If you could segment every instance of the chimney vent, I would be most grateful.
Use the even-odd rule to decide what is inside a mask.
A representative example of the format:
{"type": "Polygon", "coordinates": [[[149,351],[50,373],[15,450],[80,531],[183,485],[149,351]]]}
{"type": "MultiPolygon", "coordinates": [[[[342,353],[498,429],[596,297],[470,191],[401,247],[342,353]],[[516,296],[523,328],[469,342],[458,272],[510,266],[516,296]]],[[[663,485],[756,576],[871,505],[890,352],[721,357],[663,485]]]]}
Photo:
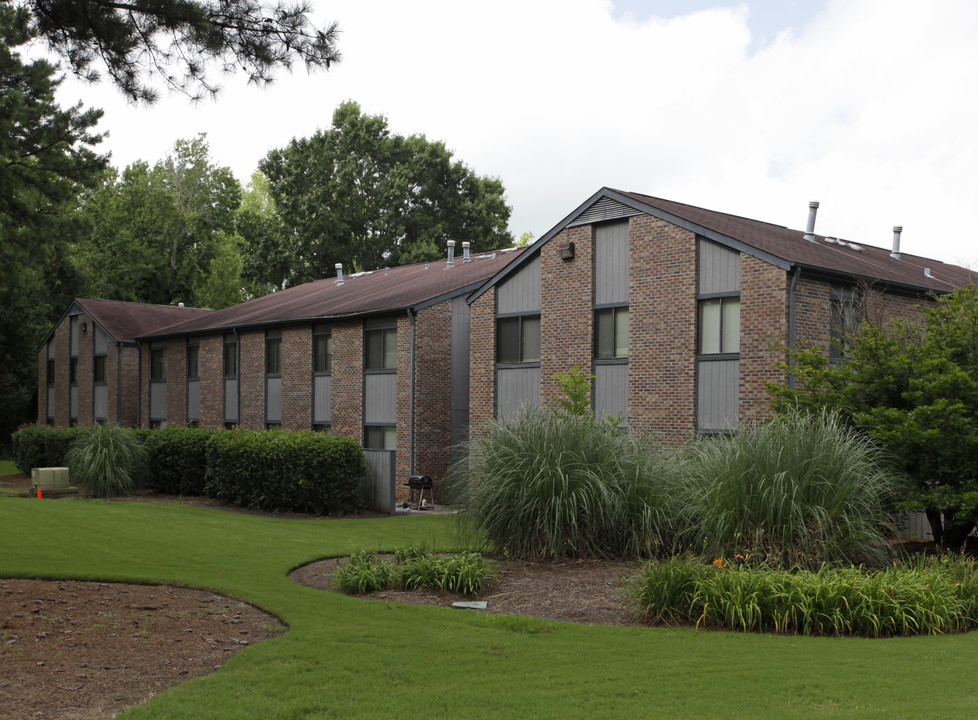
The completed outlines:
{"type": "Polygon", "coordinates": [[[448,252],[447,267],[450,268],[454,267],[454,256],[455,240],[448,240],[447,243],[448,248],[448,252]]]}
{"type": "Polygon", "coordinates": [[[809,204],[809,214],[806,232],[803,238],[811,242],[815,242],[814,230],[817,211],[819,207],[819,201],[811,201],[809,204]]]}
{"type": "Polygon", "coordinates": [[[929,267],[925,267],[924,270],[924,275],[929,278],[931,278],[934,276],[931,274],[931,270],[929,267]]]}
{"type": "Polygon", "coordinates": [[[470,250],[470,241],[463,241],[462,245],[463,251],[463,264],[471,261],[470,250]]]}
{"type": "Polygon", "coordinates": [[[343,285],[344,283],[343,274],[342,263],[336,263],[335,267],[337,275],[336,276],[336,285],[343,285]]]}
{"type": "Polygon", "coordinates": [[[901,235],[903,228],[902,226],[894,226],[893,229],[892,251],[890,257],[897,259],[901,259],[900,249],[901,235]]]}

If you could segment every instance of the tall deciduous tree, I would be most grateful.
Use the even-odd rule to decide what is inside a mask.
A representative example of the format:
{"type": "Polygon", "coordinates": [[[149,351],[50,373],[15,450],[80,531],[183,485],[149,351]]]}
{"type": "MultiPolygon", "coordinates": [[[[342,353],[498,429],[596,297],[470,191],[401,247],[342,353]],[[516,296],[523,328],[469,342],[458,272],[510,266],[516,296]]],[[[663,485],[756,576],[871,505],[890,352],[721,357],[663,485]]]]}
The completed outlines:
{"type": "Polygon", "coordinates": [[[912,481],[901,496],[902,507],[926,512],[936,541],[959,547],[978,521],[978,288],[972,285],[938,298],[917,324],[898,320],[884,326],[865,323],[850,342],[848,363],[832,364],[817,351],[807,350],[795,354],[794,363],[788,370],[795,376],[795,387],[773,386],[775,409],[795,405],[837,408],[885,447],[912,481]]]}
{"type": "Polygon", "coordinates": [[[513,243],[506,226],[511,209],[505,204],[503,186],[499,179],[480,177],[451,155],[443,143],[431,141],[420,135],[405,137],[391,133],[385,117],[365,115],[356,102],[345,102],[335,111],[331,128],[304,139],[295,139],[285,148],[273,150],[260,162],[285,229],[280,245],[271,252],[290,255],[294,262],[284,269],[271,264],[265,281],[281,288],[330,275],[337,261],[350,269],[361,270],[435,259],[443,254],[446,240],[470,241],[473,248],[495,248],[513,243]]]}
{"type": "Polygon", "coordinates": [[[266,3],[253,0],[21,0],[21,7],[30,11],[32,31],[46,39],[52,49],[66,59],[75,73],[89,80],[98,81],[102,67],[123,93],[133,101],[154,102],[160,93],[147,82],[152,77],[165,86],[196,98],[217,93],[220,87],[209,78],[209,71],[243,71],[253,83],[268,85],[279,68],[290,69],[297,59],[310,68],[328,68],[340,59],[336,47],[338,31],[335,23],[320,29],[312,28],[308,19],[310,3],[266,3]]]}
{"type": "Polygon", "coordinates": [[[74,263],[86,276],[86,292],[97,297],[165,304],[180,302],[195,305],[215,304],[223,306],[241,301],[240,262],[234,228],[235,215],[241,200],[241,188],[229,169],[211,163],[204,134],[190,140],[177,141],[172,154],[151,168],[143,161],[128,166],[119,178],[109,175],[104,185],[89,197],[82,210],[93,228],[89,235],[74,246],[74,263]]]}

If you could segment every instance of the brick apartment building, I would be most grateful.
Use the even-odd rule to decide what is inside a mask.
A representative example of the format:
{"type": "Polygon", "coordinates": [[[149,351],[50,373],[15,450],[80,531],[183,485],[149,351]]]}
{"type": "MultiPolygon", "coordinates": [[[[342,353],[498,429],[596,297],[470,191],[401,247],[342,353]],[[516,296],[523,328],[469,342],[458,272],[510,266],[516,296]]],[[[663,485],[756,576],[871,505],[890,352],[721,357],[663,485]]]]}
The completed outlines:
{"type": "Polygon", "coordinates": [[[470,422],[473,429],[522,407],[552,403],[560,391],[553,375],[577,366],[593,375],[593,406],[598,415],[618,417],[630,426],[670,440],[682,440],[692,434],[733,431],[741,421],[764,411],[767,398],[765,382],[785,380],[777,365],[786,361],[785,347],[819,347],[826,355],[841,355],[838,339],[857,314],[874,318],[912,315],[934,292],[947,292],[973,281],[973,274],[964,268],[899,252],[899,228],[895,228],[893,251],[814,234],[817,203],[810,204],[809,231],[805,232],[634,193],[602,188],[469,297],[472,342],[470,422]]]}
{"type": "Polygon", "coordinates": [[[843,352],[836,340],[859,313],[872,319],[910,315],[934,293],[948,292],[974,280],[965,268],[814,233],[815,207],[805,232],[647,196],[603,188],[527,249],[465,257],[320,280],[217,311],[77,299],[39,349],[39,422],[63,425],[110,421],[146,427],[192,424],[210,428],[321,430],[354,437],[367,448],[374,485],[374,507],[388,510],[407,493],[402,481],[412,473],[444,478],[453,448],[474,429],[523,407],[552,403],[560,392],[553,374],[578,366],[594,375],[593,404],[597,413],[675,441],[693,433],[728,432],[766,407],[766,381],[784,381],[785,347],[817,347],[832,357],[843,352]]]}

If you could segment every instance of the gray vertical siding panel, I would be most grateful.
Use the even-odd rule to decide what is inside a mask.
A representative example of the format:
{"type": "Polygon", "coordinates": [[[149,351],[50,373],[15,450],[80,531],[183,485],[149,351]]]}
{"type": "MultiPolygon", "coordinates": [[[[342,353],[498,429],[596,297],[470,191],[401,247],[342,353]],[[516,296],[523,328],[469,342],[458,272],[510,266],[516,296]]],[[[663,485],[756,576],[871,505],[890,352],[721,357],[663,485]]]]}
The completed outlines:
{"type": "Polygon", "coordinates": [[[79,352],[79,316],[74,316],[70,318],[69,327],[70,355],[72,357],[77,357],[79,352]]]}
{"type": "Polygon", "coordinates": [[[497,370],[497,398],[496,415],[498,419],[503,420],[525,407],[538,407],[540,402],[540,368],[502,368],[497,370]]]}
{"type": "Polygon", "coordinates": [[[459,297],[452,300],[451,312],[450,421],[450,445],[454,447],[467,439],[469,419],[470,353],[470,308],[464,297],[459,297]]]}
{"type": "Polygon", "coordinates": [[[154,382],[150,384],[150,420],[158,421],[162,421],[166,420],[167,414],[167,386],[165,382],[154,382]]]}
{"type": "Polygon", "coordinates": [[[55,389],[53,386],[49,386],[47,390],[47,406],[46,410],[48,419],[53,419],[55,415],[55,389]]]}
{"type": "Polygon", "coordinates": [[[238,379],[225,379],[225,422],[238,422],[238,379]]]}
{"type": "Polygon", "coordinates": [[[594,408],[596,419],[619,416],[627,421],[628,414],[627,403],[628,364],[614,364],[612,365],[597,365],[594,369],[594,408]]]}
{"type": "Polygon", "coordinates": [[[107,386],[103,384],[94,386],[93,391],[93,417],[97,420],[103,420],[107,419],[107,408],[108,404],[107,393],[107,386]]]}
{"type": "Polygon", "coordinates": [[[56,356],[56,348],[53,340],[47,344],[47,358],[53,360],[56,356]]]}
{"type": "Polygon", "coordinates": [[[106,355],[108,351],[108,343],[106,334],[98,327],[94,327],[94,355],[106,355]]]}
{"type": "Polygon", "coordinates": [[[698,362],[697,405],[697,428],[701,430],[736,430],[738,423],[739,359],[698,362]]]}
{"type": "Polygon", "coordinates": [[[281,423],[282,419],[282,381],[281,377],[270,377],[266,379],[266,423],[281,423]]]}
{"type": "Polygon", "coordinates": [[[517,273],[497,287],[497,313],[501,314],[512,313],[532,313],[540,311],[541,303],[541,261],[538,255],[517,273]]]}
{"type": "Polygon", "coordinates": [[[69,417],[73,419],[78,419],[78,386],[72,386],[69,390],[69,417]]]}
{"type": "Polygon", "coordinates": [[[188,421],[200,421],[200,385],[198,379],[188,379],[187,384],[187,417],[188,421]]]}
{"type": "Polygon", "coordinates": [[[390,514],[394,511],[395,502],[396,452],[392,451],[371,449],[364,450],[368,466],[368,470],[362,487],[366,506],[372,511],[390,514]]]}
{"type": "Polygon", "coordinates": [[[331,424],[331,375],[314,376],[314,400],[313,423],[318,424],[331,424]]]}
{"type": "Polygon", "coordinates": [[[396,424],[397,375],[393,373],[386,373],[382,374],[367,374],[364,378],[364,422],[371,423],[396,424]]]}
{"type": "Polygon", "coordinates": [[[595,281],[595,301],[597,305],[628,302],[629,266],[629,246],[628,221],[595,226],[594,245],[595,281]]]}
{"type": "Polygon", "coordinates": [[[701,239],[699,243],[699,294],[740,291],[740,256],[738,252],[701,239]]]}

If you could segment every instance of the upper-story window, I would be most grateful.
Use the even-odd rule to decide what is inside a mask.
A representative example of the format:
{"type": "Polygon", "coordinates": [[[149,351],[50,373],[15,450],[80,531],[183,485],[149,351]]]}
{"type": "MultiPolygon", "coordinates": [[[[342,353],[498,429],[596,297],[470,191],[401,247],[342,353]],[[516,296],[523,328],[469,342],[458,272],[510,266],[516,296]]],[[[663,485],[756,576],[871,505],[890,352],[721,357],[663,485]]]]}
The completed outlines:
{"type": "Polygon", "coordinates": [[[624,359],[628,358],[629,336],[629,310],[627,306],[604,308],[595,311],[594,334],[594,351],[596,359],[624,359]]]}
{"type": "Polygon", "coordinates": [[[540,361],[540,315],[523,315],[512,317],[501,317],[496,319],[496,359],[498,363],[531,363],[540,361]]]}
{"type": "Polygon", "coordinates": [[[397,327],[373,328],[368,328],[365,332],[365,369],[370,370],[397,370],[397,327]]]}
{"type": "Polygon", "coordinates": [[[188,379],[199,379],[199,367],[200,347],[198,341],[188,341],[186,352],[187,367],[186,370],[188,379]]]}
{"type": "Polygon", "coordinates": [[[712,354],[737,354],[740,350],[740,296],[734,296],[703,299],[699,301],[699,331],[698,352],[703,355],[712,354]]]}
{"type": "Polygon", "coordinates": [[[266,338],[266,344],[265,348],[266,352],[266,375],[281,375],[282,369],[282,342],[281,331],[268,331],[266,338]]]}
{"type": "Polygon", "coordinates": [[[236,378],[238,374],[238,365],[237,342],[233,339],[225,339],[223,354],[223,372],[225,378],[236,378]]]}
{"type": "Polygon", "coordinates": [[[107,357],[104,355],[93,356],[93,383],[106,383],[106,365],[107,357]]]}
{"type": "Polygon", "coordinates": [[[150,379],[154,381],[162,381],[167,379],[167,367],[166,348],[152,348],[150,352],[150,379]]]}
{"type": "Polygon", "coordinates": [[[852,341],[859,330],[861,319],[861,296],[858,290],[851,288],[832,288],[831,293],[830,344],[829,355],[831,360],[837,362],[849,359],[852,341]]]}
{"type": "Polygon", "coordinates": [[[332,337],[329,329],[323,326],[318,326],[314,329],[313,338],[313,373],[332,373],[332,337]]]}

